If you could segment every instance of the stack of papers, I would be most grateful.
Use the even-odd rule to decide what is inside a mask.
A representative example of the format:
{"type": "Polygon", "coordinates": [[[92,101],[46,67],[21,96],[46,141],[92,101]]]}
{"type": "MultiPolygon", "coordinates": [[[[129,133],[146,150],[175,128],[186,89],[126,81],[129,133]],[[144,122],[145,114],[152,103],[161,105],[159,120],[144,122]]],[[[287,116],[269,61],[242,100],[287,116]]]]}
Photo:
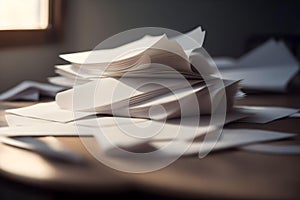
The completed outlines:
{"type": "MultiPolygon", "coordinates": [[[[19,136],[46,136],[50,135],[59,136],[94,136],[98,141],[103,152],[109,155],[123,155],[120,149],[133,149],[138,146],[143,151],[143,146],[150,146],[157,149],[163,148],[162,156],[186,155],[198,153],[200,146],[199,138],[208,136],[213,139],[205,142],[202,148],[205,152],[238,146],[255,142],[266,141],[288,138],[295,135],[275,132],[252,130],[224,130],[220,138],[215,133],[221,133],[223,125],[244,118],[250,120],[254,113],[248,108],[233,108],[235,96],[238,90],[239,80],[223,80],[217,77],[214,70],[206,58],[197,51],[202,45],[204,38],[204,33],[200,27],[184,35],[169,39],[166,35],[156,36],[147,36],[119,47],[111,49],[105,49],[61,55],[61,57],[71,64],[56,66],[56,71],[60,76],[48,79],[54,83],[72,88],[57,94],[55,101],[22,108],[6,110],[6,119],[9,126],[0,128],[0,136],[14,137],[19,136]],[[227,106],[227,113],[212,113],[212,101],[220,107],[227,106]],[[195,64],[200,64],[201,74],[194,71],[195,64]],[[226,97],[226,104],[222,106],[220,102],[226,97]],[[197,45],[189,39],[197,40],[197,45]],[[171,148],[164,148],[171,143],[171,148]]],[[[287,115],[293,112],[286,110],[287,115]]]]}
{"type": "MultiPolygon", "coordinates": [[[[210,114],[211,110],[211,98],[218,98],[223,91],[217,88],[212,88],[213,84],[217,84],[217,80],[212,80],[208,82],[213,90],[214,93],[210,94],[207,85],[204,81],[192,80],[188,82],[180,82],[180,80],[174,79],[166,79],[154,80],[159,85],[151,84],[136,89],[135,84],[140,81],[145,81],[145,79],[133,78],[120,81],[116,79],[107,78],[100,81],[94,81],[60,93],[56,97],[56,102],[61,109],[69,110],[73,110],[81,112],[94,112],[98,114],[110,114],[115,116],[149,118],[149,109],[158,105],[163,106],[165,115],[161,115],[161,112],[152,112],[152,119],[176,118],[182,116],[189,116],[197,114],[210,114]],[[118,87],[119,95],[114,94],[118,87]],[[128,94],[132,94],[132,96],[128,98],[128,94]],[[168,91],[172,87],[172,92],[168,91]],[[195,103],[192,107],[190,103],[195,103]],[[101,87],[97,87],[100,83],[101,87]],[[180,112],[184,109],[184,113],[180,112]],[[193,87],[188,87],[190,85],[193,87]]],[[[234,95],[238,88],[237,82],[233,81],[224,81],[224,86],[227,93],[227,100],[228,110],[233,105],[234,95]]]]}
{"type": "Polygon", "coordinates": [[[228,110],[232,107],[235,95],[238,89],[238,81],[222,80],[218,78],[206,58],[196,50],[200,49],[204,39],[204,31],[199,27],[185,35],[172,38],[168,38],[166,35],[154,36],[147,35],[137,40],[112,49],[99,49],[92,51],[73,53],[60,55],[60,57],[69,62],[69,65],[65,65],[55,66],[57,73],[61,76],[53,78],[49,78],[50,82],[62,85],[69,85],[72,89],[59,93],[56,97],[56,103],[62,109],[71,111],[88,112],[93,112],[99,114],[105,114],[123,117],[149,118],[157,120],[196,115],[203,114],[211,114],[211,108],[210,104],[212,100],[220,101],[226,94],[228,110]],[[198,64],[201,69],[201,74],[193,68],[198,64]],[[161,108],[154,109],[152,108],[159,105],[161,108]],[[185,107],[185,113],[181,112],[183,107],[185,107]],[[164,114],[162,114],[161,106],[164,110],[164,114]],[[193,100],[198,102],[192,104],[193,100]],[[151,107],[151,118],[149,115],[151,107]],[[59,79],[59,83],[54,81],[59,79]],[[62,80],[67,80],[61,84],[62,80]]]}
{"type": "Polygon", "coordinates": [[[99,78],[112,77],[123,77],[126,73],[126,77],[134,78],[148,77],[153,78],[178,78],[178,74],[179,74],[188,78],[201,79],[201,74],[193,72],[189,59],[193,50],[201,48],[204,38],[205,32],[201,30],[201,26],[190,32],[185,36],[180,36],[170,39],[165,35],[157,36],[153,36],[147,35],[140,39],[112,49],[102,49],[90,51],[60,55],[61,58],[71,63],[68,65],[61,65],[55,66],[55,72],[61,76],[57,77],[50,77],[49,81],[56,84],[73,87],[75,83],[78,84],[82,84],[99,78]],[[190,40],[196,40],[193,42],[190,40]]]}
{"type": "Polygon", "coordinates": [[[240,58],[236,60],[231,58],[215,58],[214,60],[224,78],[234,80],[238,80],[242,79],[241,84],[242,88],[250,90],[261,91],[282,92],[286,92],[289,81],[296,75],[299,70],[299,64],[297,60],[282,41],[276,41],[271,39],[255,49],[249,52],[240,58]]]}

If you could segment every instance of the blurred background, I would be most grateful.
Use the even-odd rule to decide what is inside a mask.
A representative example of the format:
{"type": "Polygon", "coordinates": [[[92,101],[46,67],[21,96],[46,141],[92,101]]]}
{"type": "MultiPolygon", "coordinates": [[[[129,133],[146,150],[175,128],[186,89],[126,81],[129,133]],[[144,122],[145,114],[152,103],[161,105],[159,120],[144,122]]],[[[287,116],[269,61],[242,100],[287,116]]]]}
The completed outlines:
{"type": "Polygon", "coordinates": [[[0,29],[0,93],[24,80],[31,80],[47,82],[47,77],[54,75],[53,65],[64,63],[58,56],[62,53],[73,52],[93,49],[98,43],[115,34],[129,29],[148,26],[169,28],[182,32],[188,31],[200,25],[207,32],[204,44],[205,49],[213,56],[227,56],[236,58],[263,41],[270,37],[283,38],[297,58],[300,59],[300,48],[299,44],[300,32],[299,20],[300,16],[300,2],[296,0],[267,0],[263,1],[255,0],[164,0],[157,1],[148,0],[62,0],[53,2],[59,2],[61,6],[51,8],[56,10],[55,16],[59,22],[59,30],[55,32],[55,36],[50,40],[38,42],[27,40],[23,42],[21,37],[3,37],[0,29]]]}

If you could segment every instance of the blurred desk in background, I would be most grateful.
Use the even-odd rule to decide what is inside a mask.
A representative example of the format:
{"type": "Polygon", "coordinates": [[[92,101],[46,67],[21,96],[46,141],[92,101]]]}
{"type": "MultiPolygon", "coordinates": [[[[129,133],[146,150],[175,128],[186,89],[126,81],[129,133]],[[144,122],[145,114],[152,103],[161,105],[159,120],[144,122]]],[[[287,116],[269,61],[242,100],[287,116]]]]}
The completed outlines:
{"type": "MultiPolygon", "coordinates": [[[[165,199],[169,198],[186,199],[190,198],[233,199],[297,199],[300,195],[300,167],[300,155],[275,155],[250,152],[233,149],[211,153],[203,159],[199,159],[197,156],[183,157],[164,169],[155,172],[143,174],[127,174],[108,168],[93,158],[85,148],[78,137],[57,137],[67,146],[85,155],[88,160],[88,164],[80,166],[61,163],[49,160],[31,152],[0,144],[0,193],[1,199],[19,197],[25,199],[38,198],[45,199],[61,197],[78,199],[87,197],[91,198],[108,197],[118,197],[123,198],[127,196],[134,198],[158,198],[165,199]]],[[[300,146],[300,118],[285,118],[266,124],[232,123],[225,127],[232,128],[250,128],[298,133],[299,135],[292,140],[271,142],[274,144],[296,144],[300,146]]],[[[266,95],[250,95],[241,100],[237,101],[238,105],[278,106],[300,108],[300,95],[292,94],[288,95],[274,94],[266,95]]],[[[19,107],[32,104],[31,102],[2,102],[0,106],[2,110],[13,107],[19,107]]],[[[0,126],[6,125],[3,116],[3,111],[1,111],[0,126]]],[[[91,142],[97,142],[90,136],[91,142]]]]}

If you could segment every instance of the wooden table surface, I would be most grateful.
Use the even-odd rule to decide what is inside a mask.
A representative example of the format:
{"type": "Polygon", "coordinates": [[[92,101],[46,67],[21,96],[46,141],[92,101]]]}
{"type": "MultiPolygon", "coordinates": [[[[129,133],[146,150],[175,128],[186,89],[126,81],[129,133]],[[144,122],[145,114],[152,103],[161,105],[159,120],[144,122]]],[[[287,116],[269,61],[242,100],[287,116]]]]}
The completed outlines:
{"type": "MultiPolygon", "coordinates": [[[[71,165],[47,159],[31,152],[0,144],[0,163],[1,177],[19,183],[33,187],[37,187],[52,190],[87,192],[93,192],[111,194],[127,191],[134,191],[143,194],[152,194],[163,198],[172,197],[185,199],[190,198],[205,198],[224,199],[228,198],[243,199],[297,199],[300,195],[300,155],[274,155],[250,152],[234,149],[211,153],[207,157],[200,159],[196,156],[182,157],[167,167],[158,171],[144,174],[130,174],[117,171],[106,167],[91,156],[78,137],[58,137],[64,144],[85,156],[89,162],[83,165],[71,165]]],[[[287,107],[300,108],[300,95],[289,95],[269,94],[267,95],[250,95],[235,104],[244,105],[283,106],[287,107]]],[[[285,118],[266,124],[232,123],[225,127],[231,128],[253,128],[286,132],[300,133],[300,118],[285,118]]],[[[27,106],[31,102],[1,102],[0,109],[2,110],[13,107],[27,106]]],[[[272,144],[300,144],[300,135],[290,140],[272,142],[272,144]]],[[[1,110],[0,125],[4,127],[5,121],[1,110]]],[[[89,137],[90,142],[96,144],[94,138],[89,137]]]]}

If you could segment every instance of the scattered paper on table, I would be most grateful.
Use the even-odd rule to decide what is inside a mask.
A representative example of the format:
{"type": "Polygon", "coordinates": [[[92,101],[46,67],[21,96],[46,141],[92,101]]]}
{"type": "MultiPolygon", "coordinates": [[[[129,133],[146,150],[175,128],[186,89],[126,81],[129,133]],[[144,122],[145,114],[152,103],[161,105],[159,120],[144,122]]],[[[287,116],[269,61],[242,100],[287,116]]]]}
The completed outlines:
{"type": "MultiPolygon", "coordinates": [[[[201,114],[210,114],[210,98],[221,100],[226,94],[228,110],[232,107],[238,88],[238,80],[245,79],[241,86],[245,88],[273,91],[285,91],[288,82],[298,70],[298,63],[282,42],[270,41],[249,53],[238,60],[225,63],[226,67],[219,67],[224,77],[234,78],[234,81],[218,79],[214,76],[215,72],[211,67],[208,60],[198,51],[203,42],[205,33],[200,27],[183,36],[179,36],[169,39],[166,35],[154,36],[146,36],[140,39],[112,49],[105,49],[60,55],[65,60],[71,64],[56,66],[56,73],[61,76],[48,78],[50,82],[74,88],[57,94],[55,102],[43,103],[23,108],[6,110],[6,118],[10,127],[0,127],[0,136],[95,136],[104,152],[117,147],[130,147],[146,144],[159,148],[172,142],[172,148],[162,153],[166,155],[177,155],[194,138],[217,131],[225,124],[237,120],[254,123],[265,123],[299,112],[295,109],[274,107],[239,107],[234,109],[225,116],[219,116],[221,120],[210,123],[211,115],[188,117],[184,116],[184,124],[178,119],[182,114],[178,105],[178,100],[184,100],[188,114],[193,115],[196,106],[190,106],[192,94],[197,97],[201,114]],[[161,111],[154,112],[155,119],[167,119],[165,123],[158,120],[148,120],[149,109],[157,105],[163,106],[168,115],[160,117],[161,111]],[[129,118],[124,111],[127,102],[130,102],[129,106],[130,115],[139,118],[129,118]],[[192,67],[197,63],[202,67],[202,74],[196,73],[192,67]],[[121,88],[121,96],[114,96],[113,91],[117,86],[121,88]],[[184,82],[178,80],[178,73],[189,80],[184,82]],[[113,117],[104,117],[103,114],[115,115],[113,117]],[[103,87],[97,88],[99,79],[103,87]],[[179,136],[178,129],[185,130],[179,136]],[[172,66],[170,68],[162,68],[162,65],[172,66]],[[112,107],[118,108],[113,114],[112,107]],[[125,73],[128,77],[120,79],[125,73]],[[222,88],[216,82],[222,82],[222,88]],[[143,87],[136,88],[140,83],[143,87]],[[226,90],[224,94],[220,89],[226,90]],[[152,129],[159,126],[158,130],[152,129]],[[134,129],[139,130],[134,134],[134,129]],[[170,93],[169,89],[175,90],[170,93]]],[[[271,131],[240,129],[235,130],[225,129],[213,150],[218,150],[235,147],[256,142],[268,141],[292,137],[295,135],[271,131]]],[[[51,96],[56,94],[59,87],[35,84],[30,81],[3,95],[7,99],[24,99],[37,100],[40,94],[51,96]]],[[[200,143],[195,140],[184,155],[197,154],[202,146],[202,151],[209,151],[212,143],[200,143]]]]}

